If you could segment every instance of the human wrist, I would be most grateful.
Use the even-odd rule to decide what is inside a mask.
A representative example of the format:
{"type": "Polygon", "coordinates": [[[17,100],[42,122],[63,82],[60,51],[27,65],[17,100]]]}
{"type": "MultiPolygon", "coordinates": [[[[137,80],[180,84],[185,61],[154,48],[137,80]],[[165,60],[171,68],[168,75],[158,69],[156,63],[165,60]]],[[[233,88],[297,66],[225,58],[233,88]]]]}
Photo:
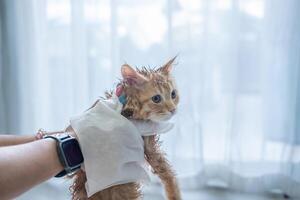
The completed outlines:
{"type": "Polygon", "coordinates": [[[58,178],[62,177],[71,173],[72,173],[80,168],[82,163],[84,159],[81,151],[79,143],[75,136],[76,136],[76,134],[69,132],[64,132],[64,133],[48,135],[45,136],[44,139],[54,139],[52,140],[56,142],[56,148],[58,157],[60,162],[64,169],[59,172],[59,173],[54,176],[58,178]]]}

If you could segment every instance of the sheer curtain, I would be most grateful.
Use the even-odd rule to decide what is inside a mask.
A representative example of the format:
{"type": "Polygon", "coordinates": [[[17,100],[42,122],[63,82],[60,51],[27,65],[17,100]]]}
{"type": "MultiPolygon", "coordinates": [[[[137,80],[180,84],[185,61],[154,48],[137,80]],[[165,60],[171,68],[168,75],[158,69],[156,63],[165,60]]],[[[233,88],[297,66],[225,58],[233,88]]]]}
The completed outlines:
{"type": "Polygon", "coordinates": [[[186,0],[145,1],[129,0],[124,1],[112,0],[0,0],[2,60],[0,56],[1,81],[0,85],[1,131],[25,134],[34,132],[41,127],[50,130],[62,129],[67,123],[70,117],[85,110],[107,89],[111,89],[119,76],[120,65],[125,62],[138,66],[157,66],[163,63],[169,58],[179,53],[178,63],[175,67],[174,74],[178,82],[181,98],[181,102],[176,121],[176,128],[171,132],[163,136],[164,147],[177,171],[183,188],[196,188],[208,185],[214,185],[252,192],[280,192],[299,197],[300,177],[300,115],[300,82],[300,23],[300,2],[296,0],[186,0]]]}

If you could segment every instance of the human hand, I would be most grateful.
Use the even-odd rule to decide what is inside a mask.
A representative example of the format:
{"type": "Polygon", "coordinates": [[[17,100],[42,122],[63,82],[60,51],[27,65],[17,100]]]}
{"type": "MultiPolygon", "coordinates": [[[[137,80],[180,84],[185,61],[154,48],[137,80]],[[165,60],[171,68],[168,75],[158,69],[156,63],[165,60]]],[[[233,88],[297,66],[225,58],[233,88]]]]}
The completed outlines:
{"type": "Polygon", "coordinates": [[[148,176],[146,171],[144,168],[144,155],[143,140],[139,131],[134,124],[120,114],[117,107],[112,107],[112,104],[108,105],[106,102],[100,101],[87,111],[81,115],[70,120],[71,125],[78,138],[84,158],[84,169],[86,173],[87,180],[86,189],[89,196],[110,186],[133,181],[148,181],[148,176]]]}

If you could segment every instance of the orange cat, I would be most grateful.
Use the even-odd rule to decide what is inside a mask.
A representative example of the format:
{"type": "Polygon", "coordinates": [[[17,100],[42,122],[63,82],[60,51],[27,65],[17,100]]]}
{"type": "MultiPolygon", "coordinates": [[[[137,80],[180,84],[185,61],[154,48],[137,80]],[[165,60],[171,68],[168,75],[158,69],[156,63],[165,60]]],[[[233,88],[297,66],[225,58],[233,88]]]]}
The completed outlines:
{"type": "MultiPolygon", "coordinates": [[[[123,103],[122,115],[128,118],[141,120],[162,121],[170,119],[175,113],[179,98],[178,92],[173,78],[171,75],[172,66],[176,56],[158,69],[148,69],[144,68],[135,70],[127,64],[123,65],[121,69],[121,73],[123,78],[119,85],[117,90],[118,96],[122,96],[124,102],[123,103]]],[[[144,136],[144,152],[146,160],[152,168],[152,172],[159,177],[164,186],[168,200],[180,200],[181,196],[174,172],[164,154],[160,149],[159,137],[155,135],[153,136],[144,136]]],[[[97,193],[88,199],[93,200],[136,200],[141,198],[140,183],[128,183],[111,187],[97,193]]],[[[88,198],[85,190],[86,174],[80,169],[74,176],[74,182],[71,187],[72,195],[72,199],[76,200],[88,198]]],[[[110,98],[113,93],[107,93],[105,97],[110,98]]]]}

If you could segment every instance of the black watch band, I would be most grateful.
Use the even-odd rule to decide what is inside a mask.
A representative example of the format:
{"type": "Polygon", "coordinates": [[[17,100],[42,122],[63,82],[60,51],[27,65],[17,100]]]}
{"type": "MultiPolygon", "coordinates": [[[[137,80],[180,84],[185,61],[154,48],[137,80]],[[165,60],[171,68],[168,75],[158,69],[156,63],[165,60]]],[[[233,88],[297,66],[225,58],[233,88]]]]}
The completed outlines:
{"type": "Polygon", "coordinates": [[[57,134],[55,135],[47,135],[43,137],[44,139],[49,138],[56,140],[57,153],[60,161],[62,165],[64,168],[61,172],[56,175],[55,177],[62,177],[73,172],[74,172],[80,168],[82,163],[83,163],[83,157],[78,141],[73,137],[67,134],[57,134]]]}

